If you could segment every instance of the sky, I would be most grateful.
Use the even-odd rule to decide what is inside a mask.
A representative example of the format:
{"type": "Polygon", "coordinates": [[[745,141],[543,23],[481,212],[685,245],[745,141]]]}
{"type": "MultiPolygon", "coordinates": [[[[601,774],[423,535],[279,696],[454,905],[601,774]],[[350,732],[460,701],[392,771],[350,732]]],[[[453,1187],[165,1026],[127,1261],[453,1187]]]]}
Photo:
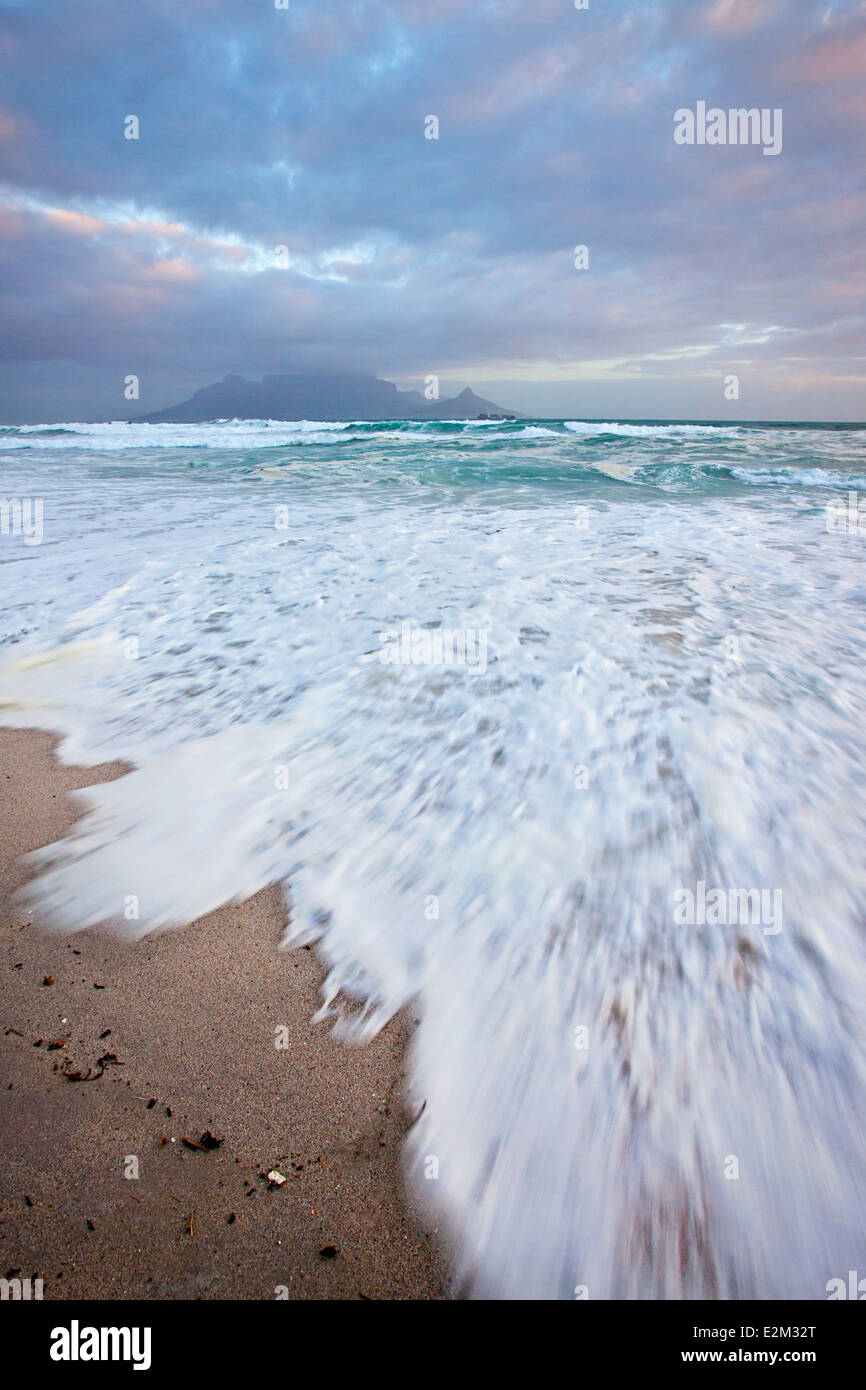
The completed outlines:
{"type": "Polygon", "coordinates": [[[177,401],[231,371],[247,376],[306,369],[363,370],[418,389],[434,374],[444,397],[466,385],[510,409],[541,416],[866,420],[866,1],[852,0],[587,0],[425,0],[256,0],[0,0],[0,419],[6,422],[126,418],[177,401]],[[766,155],[761,144],[678,144],[676,113],[699,104],[781,112],[782,150],[766,155]],[[128,376],[139,378],[138,405],[123,396],[128,376]]]}

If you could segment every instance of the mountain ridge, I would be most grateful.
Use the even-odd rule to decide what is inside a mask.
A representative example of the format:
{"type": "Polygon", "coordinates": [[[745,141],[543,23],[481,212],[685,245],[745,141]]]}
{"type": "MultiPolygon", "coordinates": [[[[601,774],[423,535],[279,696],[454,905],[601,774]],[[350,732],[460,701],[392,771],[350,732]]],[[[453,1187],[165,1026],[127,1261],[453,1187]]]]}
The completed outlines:
{"type": "Polygon", "coordinates": [[[142,422],[198,423],[231,418],[288,420],[391,420],[398,419],[433,420],[523,417],[481,397],[468,387],[454,397],[429,401],[416,390],[400,391],[394,383],[361,373],[335,372],[302,372],[263,376],[260,382],[229,373],[221,381],[196,391],[189,399],[137,418],[142,422]]]}

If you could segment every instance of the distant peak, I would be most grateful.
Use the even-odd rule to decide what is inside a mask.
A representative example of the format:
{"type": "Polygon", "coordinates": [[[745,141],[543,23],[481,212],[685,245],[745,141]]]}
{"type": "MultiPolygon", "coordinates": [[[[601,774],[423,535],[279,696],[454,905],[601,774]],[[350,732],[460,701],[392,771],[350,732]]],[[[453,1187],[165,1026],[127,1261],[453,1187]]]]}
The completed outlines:
{"type": "Polygon", "coordinates": [[[264,376],[261,381],[250,380],[236,373],[227,373],[221,382],[200,389],[189,399],[141,417],[150,421],[192,422],[225,418],[376,420],[392,419],[511,418],[501,407],[479,397],[468,386],[456,397],[431,401],[422,398],[418,391],[401,391],[391,382],[361,373],[342,371],[303,371],[264,376]]]}

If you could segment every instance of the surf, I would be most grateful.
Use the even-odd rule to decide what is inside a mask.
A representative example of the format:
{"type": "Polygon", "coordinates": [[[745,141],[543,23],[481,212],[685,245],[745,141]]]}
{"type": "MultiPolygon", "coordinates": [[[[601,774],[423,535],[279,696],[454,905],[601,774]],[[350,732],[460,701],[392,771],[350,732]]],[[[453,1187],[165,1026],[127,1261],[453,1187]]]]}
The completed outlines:
{"type": "Polygon", "coordinates": [[[45,498],[45,544],[27,551],[4,536],[0,722],[58,730],[67,762],[126,761],[128,775],[78,794],[82,817],[69,837],[38,852],[28,905],[64,932],[105,921],[130,938],[169,929],[274,881],[282,884],[290,920],[284,946],[315,942],[328,972],[319,1015],[359,1046],[411,1001],[419,1019],[409,1062],[414,1124],[406,1151],[410,1181],[448,1235],[465,1288],[481,1295],[572,1299],[580,1286],[593,1298],[820,1297],[833,1273],[855,1267],[864,1240],[862,1146],[866,1125],[866,869],[850,847],[862,842],[862,536],[826,530],[827,503],[859,489],[862,433],[813,429],[602,422],[495,423],[476,428],[327,428],[335,440],[300,447],[289,466],[273,449],[323,431],[321,423],[79,427],[74,457],[55,439],[4,455],[10,490],[45,498]],[[730,894],[767,892],[768,919],[677,921],[674,891],[704,883],[730,894]],[[458,632],[484,643],[484,664],[444,660],[458,632]],[[399,640],[381,661],[383,634],[422,633],[422,662],[399,640]]]}

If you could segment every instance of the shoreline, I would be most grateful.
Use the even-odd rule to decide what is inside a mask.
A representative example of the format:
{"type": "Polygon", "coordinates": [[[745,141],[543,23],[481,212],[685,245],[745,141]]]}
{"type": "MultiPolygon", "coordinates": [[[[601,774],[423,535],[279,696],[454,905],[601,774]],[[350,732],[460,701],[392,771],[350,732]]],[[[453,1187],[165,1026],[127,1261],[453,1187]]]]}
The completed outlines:
{"type": "Polygon", "coordinates": [[[21,856],[62,837],[78,817],[68,792],[125,775],[121,762],[89,768],[65,766],[55,757],[59,737],[39,730],[0,730],[0,777],[6,809],[0,829],[0,1125],[4,1134],[0,1207],[0,1274],[44,1279],[44,1298],[254,1299],[259,1298],[437,1299],[450,1297],[448,1261],[435,1231],[405,1191],[401,1147],[410,1122],[403,1105],[404,1054],[416,1017],[406,1009],[363,1049],[334,1040],[328,1023],[311,1024],[324,974],[313,948],[277,949],[287,917],[283,892],[275,883],[241,904],[228,904],[179,929],[129,942],[96,928],[65,936],[44,930],[13,897],[31,875],[21,856]],[[286,1181],[267,1181],[274,1170],[286,1181]]]}

